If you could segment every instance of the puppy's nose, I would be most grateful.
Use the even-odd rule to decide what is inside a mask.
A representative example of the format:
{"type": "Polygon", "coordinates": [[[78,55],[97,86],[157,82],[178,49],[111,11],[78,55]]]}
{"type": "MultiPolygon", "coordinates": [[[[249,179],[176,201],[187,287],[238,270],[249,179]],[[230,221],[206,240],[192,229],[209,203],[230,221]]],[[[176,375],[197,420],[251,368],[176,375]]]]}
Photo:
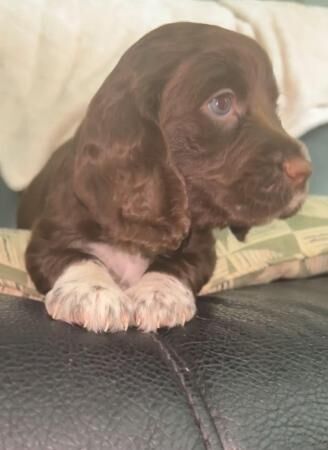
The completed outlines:
{"type": "Polygon", "coordinates": [[[290,159],[286,160],[283,164],[283,169],[285,173],[291,180],[295,185],[299,185],[303,183],[308,179],[312,172],[312,166],[310,162],[305,159],[300,157],[290,159]]]}

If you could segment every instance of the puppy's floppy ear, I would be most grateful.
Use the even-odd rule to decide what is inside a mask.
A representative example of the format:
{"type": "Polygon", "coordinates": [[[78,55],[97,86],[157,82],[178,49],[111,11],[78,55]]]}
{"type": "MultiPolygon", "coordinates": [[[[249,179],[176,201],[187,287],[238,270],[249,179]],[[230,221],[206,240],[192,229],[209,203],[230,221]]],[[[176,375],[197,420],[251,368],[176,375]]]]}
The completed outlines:
{"type": "Polygon", "coordinates": [[[145,251],[151,253],[163,252],[177,248],[188,233],[190,226],[187,195],[184,180],[174,165],[159,126],[155,118],[145,112],[145,105],[137,105],[138,101],[131,91],[124,92],[111,89],[113,96],[108,95],[105,83],[92,102],[85,120],[81,127],[78,138],[74,168],[74,188],[76,196],[89,211],[93,219],[108,233],[108,237],[117,243],[134,244],[145,251]]]}

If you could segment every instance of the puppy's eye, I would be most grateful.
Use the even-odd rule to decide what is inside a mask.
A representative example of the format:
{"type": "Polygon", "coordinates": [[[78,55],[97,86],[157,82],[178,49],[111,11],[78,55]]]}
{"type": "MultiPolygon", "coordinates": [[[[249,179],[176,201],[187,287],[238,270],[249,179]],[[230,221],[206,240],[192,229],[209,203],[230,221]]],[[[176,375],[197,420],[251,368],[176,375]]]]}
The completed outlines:
{"type": "Polygon", "coordinates": [[[232,109],[233,103],[233,95],[231,91],[224,91],[210,100],[208,104],[208,107],[211,113],[213,113],[218,116],[225,116],[229,114],[232,109]]]}

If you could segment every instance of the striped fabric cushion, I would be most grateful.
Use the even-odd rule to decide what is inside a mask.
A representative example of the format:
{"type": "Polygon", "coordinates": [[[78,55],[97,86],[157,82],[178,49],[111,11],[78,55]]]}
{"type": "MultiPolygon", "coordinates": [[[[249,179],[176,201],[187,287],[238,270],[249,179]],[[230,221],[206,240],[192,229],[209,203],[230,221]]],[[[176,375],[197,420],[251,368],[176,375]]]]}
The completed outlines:
{"type": "MultiPolygon", "coordinates": [[[[202,290],[201,294],[208,294],[224,290],[250,285],[267,283],[280,278],[303,278],[328,272],[328,197],[321,197],[311,196],[297,215],[287,220],[274,222],[268,225],[252,229],[245,243],[239,243],[228,229],[215,231],[216,240],[217,262],[213,276],[209,282],[202,290]]],[[[24,252],[30,235],[28,231],[8,229],[0,229],[0,292],[22,297],[26,297],[37,300],[42,300],[42,296],[37,292],[27,274],[24,263],[24,252]]]]}

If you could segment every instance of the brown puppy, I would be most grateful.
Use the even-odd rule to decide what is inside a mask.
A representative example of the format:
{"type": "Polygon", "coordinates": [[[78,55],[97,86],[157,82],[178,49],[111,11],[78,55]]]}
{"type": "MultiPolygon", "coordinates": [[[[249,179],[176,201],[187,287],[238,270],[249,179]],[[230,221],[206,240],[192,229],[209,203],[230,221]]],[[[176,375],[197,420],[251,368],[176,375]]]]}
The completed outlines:
{"type": "Polygon", "coordinates": [[[74,138],[58,150],[23,195],[19,216],[19,227],[32,227],[32,237],[26,253],[27,268],[39,291],[46,294],[45,303],[47,310],[52,317],[96,331],[122,330],[133,324],[148,331],[164,326],[180,325],[191,319],[196,310],[194,297],[211,275],[215,264],[215,254],[211,228],[229,226],[238,238],[243,239],[250,227],[293,214],[299,209],[306,195],[306,186],[311,170],[304,147],[284,131],[276,113],[277,87],[268,57],[256,42],[237,33],[213,26],[189,23],[177,23],[164,26],[149,33],[127,51],[92,100],[85,118],[74,138]]]}

